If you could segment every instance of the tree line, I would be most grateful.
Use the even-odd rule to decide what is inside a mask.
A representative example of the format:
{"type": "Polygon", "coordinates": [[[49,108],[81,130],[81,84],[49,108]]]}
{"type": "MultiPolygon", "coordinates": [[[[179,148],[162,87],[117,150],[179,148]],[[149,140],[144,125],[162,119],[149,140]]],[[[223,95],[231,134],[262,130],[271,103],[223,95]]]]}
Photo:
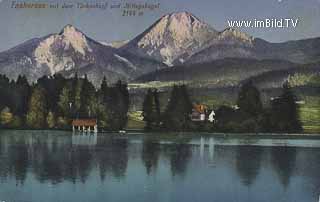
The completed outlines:
{"type": "MultiPolygon", "coordinates": [[[[80,78],[76,75],[72,78],[65,78],[59,74],[51,76],[44,76],[40,78],[33,84],[29,84],[25,76],[20,76],[15,80],[11,80],[0,74],[0,127],[5,128],[55,129],[70,129],[71,121],[78,118],[97,118],[99,129],[115,131],[125,128],[128,120],[129,100],[129,94],[127,84],[120,81],[110,86],[105,77],[102,82],[100,88],[96,89],[86,76],[80,78]]],[[[239,93],[236,107],[222,106],[215,109],[215,123],[205,122],[191,122],[190,114],[192,113],[193,105],[186,85],[173,85],[170,96],[163,111],[160,105],[160,95],[158,89],[148,89],[143,104],[143,118],[145,122],[145,129],[153,131],[157,130],[170,131],[199,131],[222,132],[268,132],[291,133],[302,132],[302,127],[299,120],[297,100],[288,83],[284,84],[281,95],[270,100],[270,105],[266,107],[262,103],[259,90],[254,86],[253,82],[249,81],[241,86],[239,93]]]]}
{"type": "Polygon", "coordinates": [[[43,129],[69,129],[72,120],[79,118],[97,118],[99,127],[106,130],[119,130],[125,127],[127,123],[127,114],[129,107],[129,96],[127,84],[120,81],[112,85],[108,85],[106,78],[104,78],[99,89],[96,89],[92,83],[88,79],[86,75],[82,79],[76,75],[72,78],[64,78],[60,73],[50,77],[46,76],[40,78],[34,83],[30,85],[25,76],[19,76],[16,81],[10,80],[5,75],[0,75],[0,126],[3,128],[20,128],[43,129]]]}
{"type": "Polygon", "coordinates": [[[190,116],[193,107],[191,99],[186,86],[184,85],[173,87],[170,97],[164,111],[160,113],[159,95],[158,91],[149,89],[145,97],[143,105],[143,115],[145,123],[145,130],[183,131],[199,131],[222,132],[234,132],[238,133],[251,132],[255,133],[260,132],[295,133],[303,131],[301,123],[299,119],[299,107],[297,103],[297,99],[288,83],[284,83],[281,95],[270,99],[270,104],[264,107],[261,99],[259,90],[254,85],[252,81],[248,81],[242,85],[238,95],[237,105],[233,107],[227,106],[221,106],[215,109],[215,120],[212,124],[208,121],[204,122],[192,122],[190,116]]]}

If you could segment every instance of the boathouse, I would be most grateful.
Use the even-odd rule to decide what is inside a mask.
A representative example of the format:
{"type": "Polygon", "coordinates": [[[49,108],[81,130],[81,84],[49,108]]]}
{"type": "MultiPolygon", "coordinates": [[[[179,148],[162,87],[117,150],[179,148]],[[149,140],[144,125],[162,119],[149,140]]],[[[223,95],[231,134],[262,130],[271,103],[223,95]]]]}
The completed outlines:
{"type": "Polygon", "coordinates": [[[74,119],[72,122],[72,130],[74,131],[76,130],[85,132],[89,132],[93,131],[94,132],[98,132],[98,128],[97,119],[74,119]]]}

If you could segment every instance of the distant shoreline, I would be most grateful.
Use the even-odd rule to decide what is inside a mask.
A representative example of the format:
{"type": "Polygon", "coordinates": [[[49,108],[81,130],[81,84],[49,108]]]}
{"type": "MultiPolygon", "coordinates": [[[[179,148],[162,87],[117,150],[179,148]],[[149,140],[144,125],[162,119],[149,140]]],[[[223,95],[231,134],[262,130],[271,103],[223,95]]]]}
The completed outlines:
{"type": "MultiPolygon", "coordinates": [[[[166,137],[181,138],[204,137],[227,138],[256,139],[254,138],[263,139],[320,139],[320,134],[316,133],[314,134],[308,133],[290,134],[268,133],[224,133],[202,132],[175,132],[171,131],[165,132],[156,132],[136,130],[128,130],[126,134],[121,134],[115,131],[105,132],[98,132],[97,135],[102,136],[107,135],[123,137],[130,136],[144,135],[144,136],[152,138],[153,137],[166,137]]],[[[49,134],[51,132],[57,132],[75,134],[81,134],[92,135],[96,133],[90,132],[92,133],[77,131],[73,132],[70,130],[49,130],[45,129],[41,130],[41,129],[37,130],[31,129],[0,129],[0,134],[7,131],[14,132],[12,131],[17,131],[17,132],[21,131],[25,132],[28,131],[36,133],[41,133],[41,132],[49,134]]]]}

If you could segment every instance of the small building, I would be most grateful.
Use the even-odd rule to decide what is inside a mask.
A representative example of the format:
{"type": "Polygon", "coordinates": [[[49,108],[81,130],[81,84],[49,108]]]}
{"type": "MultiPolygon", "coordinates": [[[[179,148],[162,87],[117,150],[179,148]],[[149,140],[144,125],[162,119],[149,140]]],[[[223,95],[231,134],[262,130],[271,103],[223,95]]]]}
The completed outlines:
{"type": "Polygon", "coordinates": [[[211,123],[215,122],[215,115],[216,115],[214,111],[215,110],[212,110],[208,117],[208,119],[211,123]]]}
{"type": "Polygon", "coordinates": [[[74,119],[72,122],[72,127],[73,131],[78,130],[78,131],[89,132],[93,131],[94,133],[98,132],[98,128],[97,119],[74,119]]]}
{"type": "Polygon", "coordinates": [[[191,120],[194,121],[204,121],[206,120],[207,108],[205,105],[199,104],[194,104],[193,107],[191,116],[191,120]]]}

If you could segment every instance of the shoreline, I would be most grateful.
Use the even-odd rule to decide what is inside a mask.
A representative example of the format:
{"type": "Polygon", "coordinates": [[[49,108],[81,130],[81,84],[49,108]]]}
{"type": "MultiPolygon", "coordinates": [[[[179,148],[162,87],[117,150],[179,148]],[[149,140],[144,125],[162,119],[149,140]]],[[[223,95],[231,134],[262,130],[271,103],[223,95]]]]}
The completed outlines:
{"type": "MultiPolygon", "coordinates": [[[[100,132],[96,133],[99,136],[108,136],[106,135],[123,137],[130,136],[143,136],[148,137],[179,138],[205,137],[228,138],[251,139],[320,139],[320,134],[303,133],[295,134],[290,134],[282,133],[284,134],[276,133],[231,133],[197,132],[174,132],[170,131],[166,132],[156,132],[136,130],[128,130],[126,134],[121,134],[118,132],[113,131],[107,132],[100,132]]],[[[45,133],[49,135],[50,132],[66,133],[71,134],[83,134],[90,135],[96,134],[94,133],[83,132],[75,131],[75,132],[68,130],[51,130],[43,129],[45,130],[23,129],[0,129],[0,135],[4,132],[22,132],[41,133],[45,133]]]]}

